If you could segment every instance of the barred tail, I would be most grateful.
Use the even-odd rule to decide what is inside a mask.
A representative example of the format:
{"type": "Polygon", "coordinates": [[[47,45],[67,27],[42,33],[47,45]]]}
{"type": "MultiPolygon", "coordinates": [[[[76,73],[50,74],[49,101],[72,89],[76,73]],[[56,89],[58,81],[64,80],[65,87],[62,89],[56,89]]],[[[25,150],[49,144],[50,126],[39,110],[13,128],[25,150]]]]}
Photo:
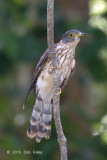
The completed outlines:
{"type": "Polygon", "coordinates": [[[47,139],[50,138],[51,131],[51,127],[52,111],[52,102],[48,103],[50,102],[47,102],[43,103],[42,100],[37,98],[33,110],[30,122],[27,132],[27,136],[31,138],[35,137],[37,142],[39,143],[43,137],[47,139]]]}

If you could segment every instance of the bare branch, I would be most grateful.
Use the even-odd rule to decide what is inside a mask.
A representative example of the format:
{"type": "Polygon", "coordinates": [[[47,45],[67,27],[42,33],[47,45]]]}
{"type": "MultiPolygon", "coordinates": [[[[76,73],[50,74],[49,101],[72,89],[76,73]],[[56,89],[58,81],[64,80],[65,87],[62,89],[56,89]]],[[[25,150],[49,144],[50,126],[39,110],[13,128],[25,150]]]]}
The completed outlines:
{"type": "Polygon", "coordinates": [[[61,160],[67,160],[67,150],[66,139],[64,135],[61,123],[60,114],[60,105],[59,107],[60,99],[60,95],[57,95],[58,90],[60,87],[60,69],[58,69],[58,60],[55,52],[54,43],[54,0],[47,0],[47,34],[48,46],[52,62],[52,64],[55,68],[54,73],[54,89],[53,93],[54,91],[53,104],[54,120],[55,121],[56,131],[58,136],[58,140],[60,147],[61,160]]]}

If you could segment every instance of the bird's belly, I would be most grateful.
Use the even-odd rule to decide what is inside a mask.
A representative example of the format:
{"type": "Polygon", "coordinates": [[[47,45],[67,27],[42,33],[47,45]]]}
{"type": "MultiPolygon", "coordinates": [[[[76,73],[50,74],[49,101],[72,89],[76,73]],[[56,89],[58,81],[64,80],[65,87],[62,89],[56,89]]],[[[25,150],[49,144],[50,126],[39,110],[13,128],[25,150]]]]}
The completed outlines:
{"type": "Polygon", "coordinates": [[[49,70],[44,70],[46,71],[42,71],[37,81],[37,84],[36,84],[38,92],[39,92],[39,96],[43,99],[47,101],[51,101],[51,100],[53,96],[53,73],[50,74],[48,71],[49,70]]]}

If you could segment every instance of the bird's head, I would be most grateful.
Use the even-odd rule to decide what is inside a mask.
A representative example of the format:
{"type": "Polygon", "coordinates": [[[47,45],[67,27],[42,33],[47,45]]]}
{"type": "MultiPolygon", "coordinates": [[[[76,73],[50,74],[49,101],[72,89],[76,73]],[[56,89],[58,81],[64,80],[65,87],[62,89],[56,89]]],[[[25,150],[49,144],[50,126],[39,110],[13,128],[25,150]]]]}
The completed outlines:
{"type": "Polygon", "coordinates": [[[70,30],[64,33],[61,40],[65,43],[75,42],[78,43],[79,42],[81,37],[85,36],[88,34],[78,31],[80,30],[73,29],[71,30],[70,30]]]}

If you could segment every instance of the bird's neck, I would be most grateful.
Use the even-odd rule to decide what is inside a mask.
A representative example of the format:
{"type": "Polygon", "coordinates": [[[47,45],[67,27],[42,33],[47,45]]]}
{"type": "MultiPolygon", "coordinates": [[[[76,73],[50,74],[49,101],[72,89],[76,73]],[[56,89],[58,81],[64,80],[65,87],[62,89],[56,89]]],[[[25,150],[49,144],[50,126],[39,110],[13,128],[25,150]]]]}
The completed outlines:
{"type": "Polygon", "coordinates": [[[75,55],[75,49],[79,41],[77,41],[70,43],[65,43],[62,41],[61,41],[58,43],[57,50],[62,50],[62,53],[66,53],[64,54],[68,53],[66,54],[70,53],[73,59],[75,55]]]}

